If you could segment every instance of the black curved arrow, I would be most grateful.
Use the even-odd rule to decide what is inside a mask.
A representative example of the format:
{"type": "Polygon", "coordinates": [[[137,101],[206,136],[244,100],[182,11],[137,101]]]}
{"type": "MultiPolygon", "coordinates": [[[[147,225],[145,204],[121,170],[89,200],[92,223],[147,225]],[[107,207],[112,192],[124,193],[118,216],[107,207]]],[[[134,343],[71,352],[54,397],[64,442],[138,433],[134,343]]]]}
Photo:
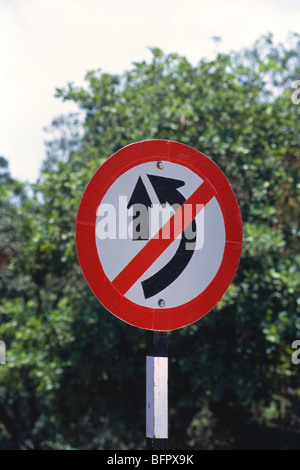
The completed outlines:
{"type": "MultiPolygon", "coordinates": [[[[195,234],[196,234],[196,223],[194,219],[191,224],[182,233],[182,237],[178,248],[172,259],[160,270],[149,278],[142,282],[142,286],[145,298],[152,297],[170,285],[183,272],[194,253],[194,249],[188,250],[186,248],[186,243],[196,243],[196,235],[195,235],[193,239],[186,237],[186,233],[190,230],[195,234]]],[[[168,203],[171,205],[177,204],[182,205],[186,200],[182,194],[177,189],[185,184],[184,181],[153,175],[147,175],[156,193],[161,204],[168,203]]]]}
{"type": "Polygon", "coordinates": [[[142,219],[142,227],[140,223],[136,224],[133,224],[133,235],[132,240],[149,240],[149,224],[148,209],[152,204],[150,198],[142,180],[140,176],[139,178],[133,192],[128,204],[127,209],[134,205],[134,210],[135,214],[134,215],[133,220],[140,216],[139,204],[147,208],[147,215],[143,221],[142,219]],[[136,206],[136,212],[135,210],[136,206]]]}

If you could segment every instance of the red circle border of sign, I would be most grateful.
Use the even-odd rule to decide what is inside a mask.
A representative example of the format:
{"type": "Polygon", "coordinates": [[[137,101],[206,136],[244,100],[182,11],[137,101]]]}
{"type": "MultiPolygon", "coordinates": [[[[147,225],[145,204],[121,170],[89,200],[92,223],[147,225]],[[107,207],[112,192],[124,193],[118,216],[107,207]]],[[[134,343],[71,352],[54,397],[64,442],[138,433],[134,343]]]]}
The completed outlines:
{"type": "Polygon", "coordinates": [[[198,151],[186,145],[177,142],[164,140],[149,140],[128,145],[117,152],[104,162],[91,179],[83,194],[78,211],[76,223],[76,245],[79,262],[86,280],[95,295],[105,308],[120,319],[134,326],[145,329],[163,331],[175,330],[193,323],[201,318],[214,308],[223,296],[233,279],[239,264],[242,248],[242,222],[239,208],[232,189],[226,177],[213,161],[198,151]],[[224,218],[225,230],[225,245],[222,261],[218,271],[213,280],[201,294],[187,303],[177,307],[153,309],[136,304],[119,293],[106,276],[100,262],[96,246],[95,229],[97,209],[107,191],[117,178],[132,168],[143,163],[161,160],[167,161],[182,165],[188,168],[210,184],[213,188],[224,218]]]}

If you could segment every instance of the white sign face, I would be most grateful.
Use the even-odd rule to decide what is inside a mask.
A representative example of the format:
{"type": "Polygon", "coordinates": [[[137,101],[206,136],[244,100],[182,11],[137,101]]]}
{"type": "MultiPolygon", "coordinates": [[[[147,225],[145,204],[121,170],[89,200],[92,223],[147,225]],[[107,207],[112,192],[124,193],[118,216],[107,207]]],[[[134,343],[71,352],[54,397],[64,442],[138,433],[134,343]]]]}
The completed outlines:
{"type": "MultiPolygon", "coordinates": [[[[157,233],[161,228],[167,226],[173,215],[204,182],[201,178],[185,166],[167,161],[158,162],[152,161],[135,166],[116,179],[105,194],[98,208],[95,229],[95,235],[97,251],[103,269],[108,279],[113,282],[116,278],[157,233]]],[[[215,195],[198,214],[188,228],[179,234],[123,296],[141,306],[157,309],[161,302],[162,307],[171,308],[183,305],[199,296],[213,280],[221,265],[225,244],[225,228],[223,215],[215,195]]],[[[169,237],[167,231],[162,237],[169,237]]],[[[188,211],[188,202],[184,207],[188,211]]]]}

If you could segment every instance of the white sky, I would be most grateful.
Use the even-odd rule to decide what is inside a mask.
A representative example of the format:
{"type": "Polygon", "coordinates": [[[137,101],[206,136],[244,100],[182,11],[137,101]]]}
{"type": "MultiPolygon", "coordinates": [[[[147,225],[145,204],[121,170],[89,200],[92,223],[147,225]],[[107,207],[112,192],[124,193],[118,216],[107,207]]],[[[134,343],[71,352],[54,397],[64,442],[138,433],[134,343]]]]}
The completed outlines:
{"type": "Polygon", "coordinates": [[[33,182],[38,176],[41,163],[45,156],[44,141],[46,137],[43,128],[48,127],[55,116],[77,108],[54,98],[55,88],[65,86],[70,80],[81,85],[87,70],[99,68],[108,73],[120,73],[131,68],[131,63],[150,58],[148,47],[159,47],[166,53],[175,52],[185,56],[195,65],[202,57],[213,57],[217,47],[212,40],[212,36],[222,36],[222,43],[218,47],[219,51],[239,50],[243,47],[251,47],[254,41],[267,32],[273,32],[276,39],[285,41],[289,32],[300,32],[300,0],[99,0],[0,0],[0,154],[9,160],[13,177],[33,182]]]}

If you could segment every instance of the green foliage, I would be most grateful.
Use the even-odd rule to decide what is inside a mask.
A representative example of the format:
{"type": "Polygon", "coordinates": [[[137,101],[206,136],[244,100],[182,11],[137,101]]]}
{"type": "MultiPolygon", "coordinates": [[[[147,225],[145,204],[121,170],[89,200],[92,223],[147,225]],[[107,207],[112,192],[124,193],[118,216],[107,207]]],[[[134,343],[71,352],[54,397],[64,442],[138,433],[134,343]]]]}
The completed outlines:
{"type": "Polygon", "coordinates": [[[244,242],[241,263],[234,281],[214,311],[195,324],[170,334],[170,422],[171,448],[239,448],[264,445],[256,440],[256,429],[268,436],[268,425],[286,427],[291,435],[278,446],[293,447],[293,429],[299,426],[300,396],[299,372],[291,360],[291,343],[300,336],[299,305],[299,257],[297,250],[299,231],[299,127],[300,107],[291,102],[291,83],[299,77],[299,36],[292,36],[287,46],[273,44],[272,36],[258,40],[253,49],[227,55],[219,54],[214,61],[201,60],[195,68],[183,57],[152,48],[152,61],[134,64],[132,69],[122,76],[110,75],[97,70],[87,73],[85,87],[79,88],[71,84],[57,91],[57,97],[78,103],[79,114],[55,119],[48,131],[47,156],[39,181],[28,190],[10,177],[5,160],[0,159],[0,226],[0,337],[7,343],[7,366],[0,366],[0,448],[68,449],[73,448],[126,449],[144,447],[145,333],[122,323],[104,310],[87,287],[78,265],[75,248],[74,225],[80,197],[91,176],[107,157],[129,143],[146,139],[169,139],[185,143],[210,156],[222,169],[231,183],[241,208],[244,225],[244,242]]]}

